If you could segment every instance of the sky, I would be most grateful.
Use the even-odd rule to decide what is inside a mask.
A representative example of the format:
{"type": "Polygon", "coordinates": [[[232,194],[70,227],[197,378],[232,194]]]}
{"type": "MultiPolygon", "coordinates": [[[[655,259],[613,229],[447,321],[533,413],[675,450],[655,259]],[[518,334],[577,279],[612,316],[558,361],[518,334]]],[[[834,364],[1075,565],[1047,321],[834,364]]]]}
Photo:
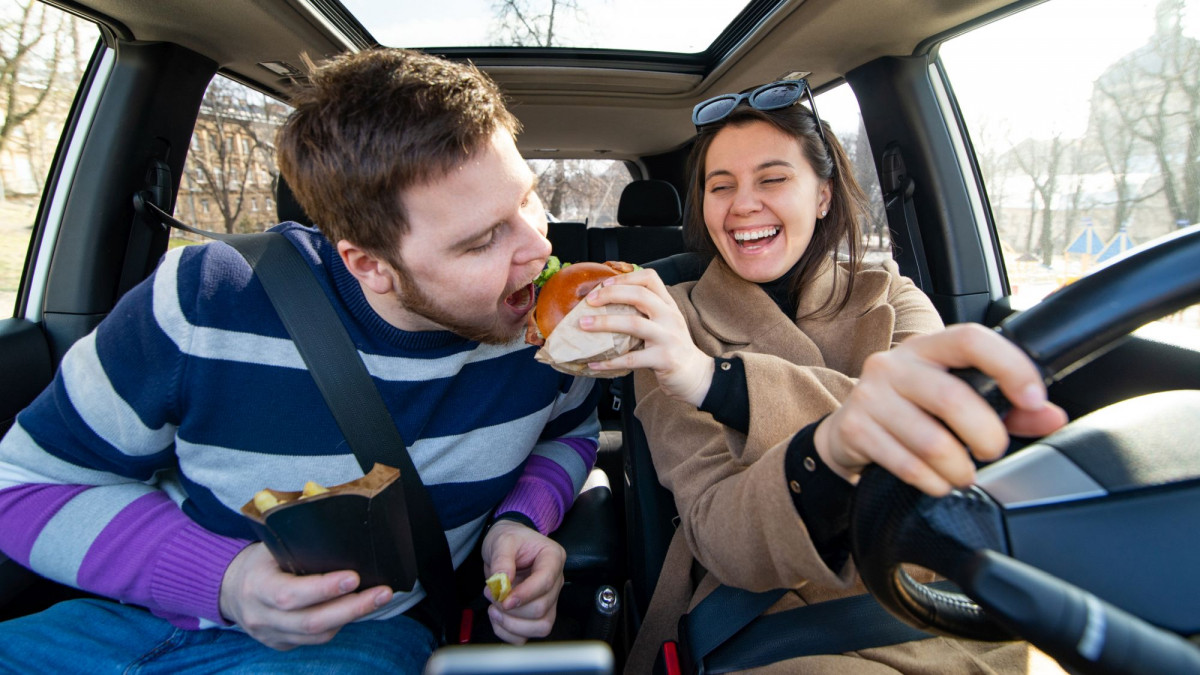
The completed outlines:
{"type": "MultiPolygon", "coordinates": [[[[701,52],[745,5],[746,1],[718,0],[578,0],[589,18],[585,31],[571,31],[578,22],[568,21],[557,23],[571,46],[646,49],[649,44],[655,49],[683,52],[701,52]],[[603,21],[604,17],[622,18],[619,26],[603,21]],[[678,26],[679,30],[667,31],[662,28],[668,25],[678,26]]],[[[407,2],[402,13],[397,11],[395,0],[342,0],[343,4],[362,21],[381,43],[394,46],[425,47],[486,44],[490,42],[494,0],[446,0],[407,2]]]]}
{"type": "MultiPolygon", "coordinates": [[[[1048,138],[1060,131],[1067,137],[1081,136],[1085,130],[1093,81],[1119,58],[1147,44],[1154,31],[1154,13],[1159,0],[1055,0],[973,32],[943,46],[941,55],[958,99],[968,117],[988,115],[1006,118],[1015,135],[1048,138]]],[[[1185,1],[1184,34],[1200,38],[1200,0],[1185,1]]]]}

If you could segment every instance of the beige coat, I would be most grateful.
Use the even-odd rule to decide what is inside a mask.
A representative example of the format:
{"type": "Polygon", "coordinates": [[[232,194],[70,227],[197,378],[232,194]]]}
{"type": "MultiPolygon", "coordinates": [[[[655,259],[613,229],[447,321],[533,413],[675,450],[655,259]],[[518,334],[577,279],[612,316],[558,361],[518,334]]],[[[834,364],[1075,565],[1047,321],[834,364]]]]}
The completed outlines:
{"type": "MultiPolygon", "coordinates": [[[[674,495],[681,518],[652,602],[626,667],[626,673],[649,673],[656,649],[664,639],[674,639],[678,617],[721,583],[754,591],[793,588],[770,612],[864,592],[851,562],[836,572],[823,564],[795,510],[784,476],[784,453],[794,432],[834,410],[851,389],[867,355],[889,349],[910,336],[937,331],[943,324],[928,298],[897,270],[893,262],[860,271],[849,305],[836,318],[789,320],[762,289],[737,277],[718,256],[699,280],[669,289],[686,319],[695,342],[707,355],[740,356],[745,364],[750,408],[748,435],[721,426],[711,415],[663,394],[650,370],[636,373],[637,415],[645,429],[659,479],[674,495]],[[693,555],[704,573],[695,589],[691,586],[693,555]]],[[[1024,672],[1029,650],[1023,643],[987,644],[934,639],[840,655],[811,656],[774,665],[754,672],[854,673],[901,672],[910,673],[1024,672]]],[[[835,279],[843,285],[850,274],[844,266],[830,264],[801,298],[797,315],[809,314],[828,297],[835,279]]]]}

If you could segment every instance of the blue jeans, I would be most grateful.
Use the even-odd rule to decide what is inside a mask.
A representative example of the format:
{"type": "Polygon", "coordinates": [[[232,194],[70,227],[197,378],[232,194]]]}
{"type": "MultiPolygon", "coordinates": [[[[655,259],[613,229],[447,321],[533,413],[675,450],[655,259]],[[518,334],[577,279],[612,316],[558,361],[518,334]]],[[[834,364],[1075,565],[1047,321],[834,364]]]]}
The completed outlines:
{"type": "Polygon", "coordinates": [[[431,633],[422,623],[403,615],[386,620],[357,622],[344,627],[326,644],[300,647],[284,652],[268,648],[240,631],[218,629],[182,630],[140,608],[107,601],[87,599],[62,602],[43,612],[0,623],[0,672],[30,673],[47,672],[111,674],[240,673],[294,675],[337,673],[408,673],[419,675],[436,645],[431,633]]]}

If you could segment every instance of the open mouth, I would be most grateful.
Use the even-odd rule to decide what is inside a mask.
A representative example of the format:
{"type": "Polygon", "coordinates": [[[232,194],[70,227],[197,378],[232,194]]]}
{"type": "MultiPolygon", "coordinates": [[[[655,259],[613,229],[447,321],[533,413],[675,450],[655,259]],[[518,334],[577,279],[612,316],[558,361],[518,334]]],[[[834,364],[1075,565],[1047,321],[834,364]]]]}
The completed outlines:
{"type": "Polygon", "coordinates": [[[767,245],[771,242],[781,233],[780,227],[770,226],[760,228],[741,230],[735,232],[731,235],[736,244],[741,248],[746,249],[756,249],[767,245]]]}
{"type": "Polygon", "coordinates": [[[520,288],[505,298],[504,303],[514,311],[520,314],[526,313],[534,306],[535,298],[535,286],[531,283],[520,288]]]}

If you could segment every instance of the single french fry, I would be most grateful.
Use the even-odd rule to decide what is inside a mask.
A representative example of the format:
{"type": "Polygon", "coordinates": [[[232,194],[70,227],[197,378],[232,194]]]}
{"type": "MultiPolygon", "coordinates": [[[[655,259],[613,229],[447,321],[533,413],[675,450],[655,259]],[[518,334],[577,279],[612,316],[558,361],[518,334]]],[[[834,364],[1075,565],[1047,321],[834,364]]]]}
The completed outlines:
{"type": "Polygon", "coordinates": [[[280,504],[278,498],[269,490],[264,489],[255,494],[253,498],[253,503],[260,513],[264,513],[270,509],[280,504]]]}
{"type": "Polygon", "coordinates": [[[328,493],[329,489],[324,487],[317,483],[310,480],[305,483],[302,490],[302,497],[309,497],[321,494],[328,493]]]}
{"type": "Polygon", "coordinates": [[[502,602],[507,598],[511,591],[510,581],[506,572],[498,572],[487,578],[486,583],[491,592],[492,597],[497,604],[502,602]]]}

